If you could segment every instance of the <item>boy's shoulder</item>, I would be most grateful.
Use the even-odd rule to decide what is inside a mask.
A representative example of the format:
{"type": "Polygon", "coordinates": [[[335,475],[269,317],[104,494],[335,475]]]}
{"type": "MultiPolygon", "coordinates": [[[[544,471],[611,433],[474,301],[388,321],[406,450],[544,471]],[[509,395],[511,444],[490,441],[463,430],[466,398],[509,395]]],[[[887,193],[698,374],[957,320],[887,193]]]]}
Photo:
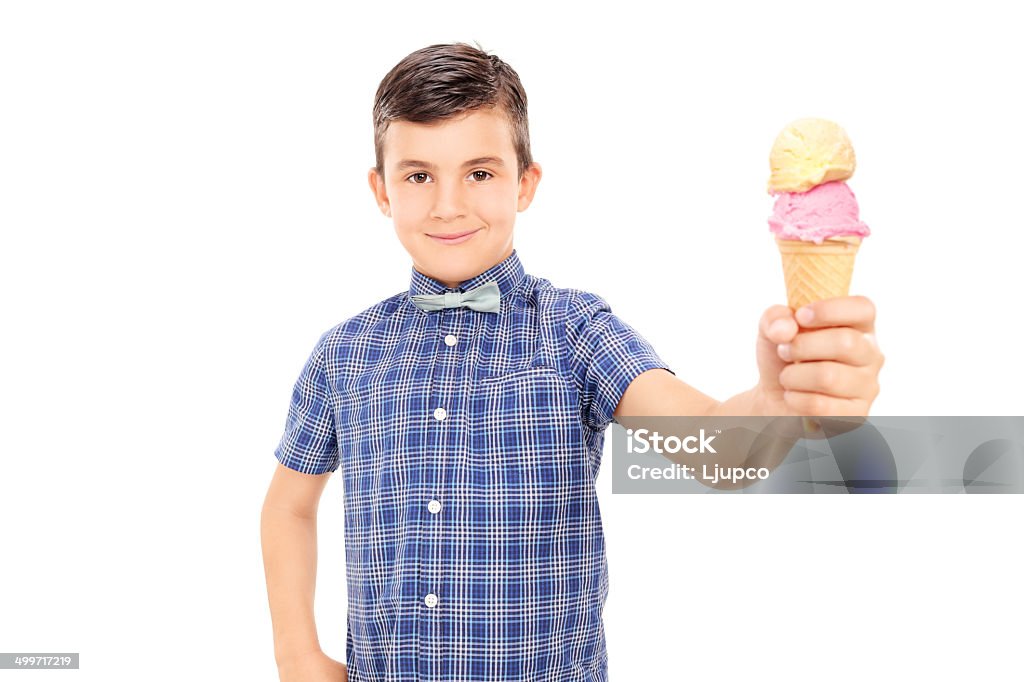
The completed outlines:
{"type": "Polygon", "coordinates": [[[591,291],[575,287],[556,287],[549,280],[538,277],[534,277],[536,284],[534,288],[535,298],[540,305],[546,305],[557,309],[559,313],[570,320],[595,313],[599,311],[610,311],[610,306],[605,298],[591,291]]]}
{"type": "Polygon", "coordinates": [[[338,343],[357,338],[368,330],[373,328],[394,315],[401,308],[407,295],[407,291],[402,291],[391,296],[338,323],[325,331],[321,336],[321,343],[338,343]]]}

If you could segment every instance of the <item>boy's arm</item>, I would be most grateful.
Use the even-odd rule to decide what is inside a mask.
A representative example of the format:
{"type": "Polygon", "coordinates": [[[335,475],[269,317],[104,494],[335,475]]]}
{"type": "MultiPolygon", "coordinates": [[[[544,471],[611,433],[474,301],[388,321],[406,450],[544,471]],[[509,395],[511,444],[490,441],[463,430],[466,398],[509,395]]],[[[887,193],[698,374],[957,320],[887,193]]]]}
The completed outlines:
{"type": "Polygon", "coordinates": [[[614,413],[615,417],[642,416],[780,416],[784,415],[825,416],[830,415],[865,416],[878,393],[878,373],[885,361],[874,337],[875,307],[868,298],[849,296],[818,301],[802,308],[796,317],[787,306],[772,306],[761,316],[756,351],[760,379],[756,386],[723,402],[719,402],[695,389],[664,370],[652,369],[638,375],[625,391],[614,413]]]}
{"type": "MultiPolygon", "coordinates": [[[[716,401],[662,369],[650,369],[636,376],[626,389],[612,415],[626,428],[643,428],[650,425],[642,417],[791,416],[865,416],[878,392],[877,376],[885,360],[874,338],[874,305],[864,297],[843,297],[819,301],[800,310],[796,318],[787,306],[774,306],[765,311],[760,320],[756,351],[760,379],[755,387],[723,402],[716,401]]],[[[728,428],[718,436],[721,446],[717,461],[724,466],[762,466],[772,469],[784,459],[795,441],[806,435],[793,424],[780,424],[771,439],[762,440],[754,452],[750,429],[728,428]]],[[[701,454],[681,452],[667,456],[671,461],[697,467],[704,460],[701,454]]],[[[741,483],[718,483],[713,488],[732,488],[748,486],[749,481],[741,483]]],[[[686,430],[686,422],[677,419],[674,425],[657,425],[686,430]]],[[[683,432],[676,434],[680,439],[689,434],[683,432]]]]}
{"type": "Polygon", "coordinates": [[[317,513],[319,500],[330,474],[310,475],[290,469],[279,462],[266,496],[261,515],[261,538],[268,594],[272,618],[276,662],[281,666],[283,662],[321,651],[315,624],[313,609],[317,564],[317,513]]]}
{"type": "Polygon", "coordinates": [[[634,378],[622,396],[613,414],[615,418],[638,416],[667,416],[710,415],[719,402],[687,384],[665,369],[658,368],[645,371],[634,378]]]}

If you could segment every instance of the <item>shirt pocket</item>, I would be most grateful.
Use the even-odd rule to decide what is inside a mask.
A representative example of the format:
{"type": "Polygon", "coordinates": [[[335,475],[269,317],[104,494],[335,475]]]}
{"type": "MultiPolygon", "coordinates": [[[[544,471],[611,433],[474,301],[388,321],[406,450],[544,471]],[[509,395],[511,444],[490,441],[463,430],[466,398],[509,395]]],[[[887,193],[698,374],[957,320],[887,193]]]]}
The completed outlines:
{"type": "Polygon", "coordinates": [[[570,489],[589,481],[589,467],[579,410],[578,393],[568,378],[551,366],[531,366],[479,379],[470,393],[470,450],[477,480],[525,500],[533,496],[570,495],[570,489]]]}

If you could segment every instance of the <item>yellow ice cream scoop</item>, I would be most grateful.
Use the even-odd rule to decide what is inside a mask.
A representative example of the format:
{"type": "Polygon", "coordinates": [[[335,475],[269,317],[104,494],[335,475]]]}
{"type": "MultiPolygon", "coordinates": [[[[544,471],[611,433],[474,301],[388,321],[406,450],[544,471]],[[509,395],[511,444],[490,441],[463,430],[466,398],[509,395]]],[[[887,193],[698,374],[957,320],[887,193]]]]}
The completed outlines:
{"type": "Polygon", "coordinates": [[[836,123],[824,119],[806,118],[791,122],[777,137],[770,152],[771,175],[768,184],[769,193],[792,192],[804,192],[823,183],[848,179],[854,174],[856,159],[852,145],[845,131],[836,123]]]}

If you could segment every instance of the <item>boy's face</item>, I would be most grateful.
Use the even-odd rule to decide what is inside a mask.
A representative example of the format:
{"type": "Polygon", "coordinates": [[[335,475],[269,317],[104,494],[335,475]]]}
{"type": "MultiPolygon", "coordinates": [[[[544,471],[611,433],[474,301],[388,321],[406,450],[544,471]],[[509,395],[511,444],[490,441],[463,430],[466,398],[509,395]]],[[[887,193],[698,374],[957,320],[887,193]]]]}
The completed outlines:
{"type": "Polygon", "coordinates": [[[516,213],[529,207],[541,175],[540,165],[534,164],[517,180],[517,158],[507,120],[500,111],[481,108],[438,123],[426,124],[397,121],[391,123],[384,137],[382,162],[385,178],[381,179],[375,169],[369,171],[369,182],[382,213],[392,217],[398,238],[411,256],[416,270],[451,287],[479,274],[509,256],[513,248],[513,229],[516,213]],[[449,237],[472,233],[457,240],[449,237]]]}

